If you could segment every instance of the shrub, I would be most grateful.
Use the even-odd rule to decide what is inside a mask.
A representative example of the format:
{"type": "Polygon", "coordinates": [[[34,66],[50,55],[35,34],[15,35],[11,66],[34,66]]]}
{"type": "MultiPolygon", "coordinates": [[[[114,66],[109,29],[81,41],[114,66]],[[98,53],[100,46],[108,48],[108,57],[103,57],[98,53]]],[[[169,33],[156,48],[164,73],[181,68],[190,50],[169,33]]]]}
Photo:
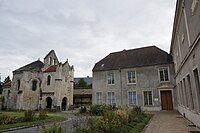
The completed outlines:
{"type": "Polygon", "coordinates": [[[5,115],[0,115],[0,125],[7,124],[13,124],[17,123],[17,121],[15,117],[13,117],[3,114],[5,115]]]}
{"type": "Polygon", "coordinates": [[[82,107],[82,105],[79,111],[81,113],[86,113],[87,110],[85,106],[82,107]]]}
{"type": "Polygon", "coordinates": [[[116,106],[104,105],[93,105],[91,106],[90,107],[89,113],[92,115],[101,116],[102,116],[105,111],[110,110],[117,110],[116,106]]]}
{"type": "Polygon", "coordinates": [[[116,114],[121,122],[123,124],[127,124],[128,122],[129,116],[130,115],[126,113],[128,112],[121,110],[117,110],[116,114]]]}
{"type": "Polygon", "coordinates": [[[35,115],[35,112],[32,110],[26,110],[24,113],[24,121],[27,122],[28,121],[32,121],[35,115]]]}
{"type": "Polygon", "coordinates": [[[90,112],[91,115],[95,115],[99,116],[103,114],[103,112],[102,105],[94,105],[90,106],[89,114],[90,112]]]}
{"type": "Polygon", "coordinates": [[[134,110],[138,113],[139,113],[143,112],[141,111],[141,107],[140,106],[136,106],[135,108],[134,106],[134,110]]]}
{"type": "Polygon", "coordinates": [[[48,117],[47,113],[48,112],[44,110],[40,110],[39,113],[39,119],[42,120],[46,119],[48,117]]]}
{"type": "Polygon", "coordinates": [[[49,128],[45,128],[44,126],[44,131],[41,133],[65,133],[66,132],[61,126],[60,124],[59,126],[55,124],[51,127],[49,128]]]}

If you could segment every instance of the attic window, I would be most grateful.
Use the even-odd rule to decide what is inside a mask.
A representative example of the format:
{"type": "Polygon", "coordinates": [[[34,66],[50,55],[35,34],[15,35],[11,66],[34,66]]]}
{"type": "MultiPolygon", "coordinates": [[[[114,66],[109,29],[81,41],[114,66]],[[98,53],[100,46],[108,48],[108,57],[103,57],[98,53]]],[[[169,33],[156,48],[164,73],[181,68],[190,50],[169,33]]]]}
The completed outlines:
{"type": "Polygon", "coordinates": [[[104,68],[104,64],[101,64],[101,68],[104,68]]]}

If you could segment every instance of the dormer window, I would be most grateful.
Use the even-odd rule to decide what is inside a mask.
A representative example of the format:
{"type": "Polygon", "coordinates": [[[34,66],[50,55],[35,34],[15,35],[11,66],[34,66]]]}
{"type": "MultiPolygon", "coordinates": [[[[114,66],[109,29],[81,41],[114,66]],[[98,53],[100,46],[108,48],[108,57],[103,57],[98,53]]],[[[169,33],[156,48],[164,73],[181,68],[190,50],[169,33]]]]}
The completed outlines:
{"type": "Polygon", "coordinates": [[[49,75],[48,74],[47,81],[47,85],[50,85],[51,80],[51,76],[49,75]]]}

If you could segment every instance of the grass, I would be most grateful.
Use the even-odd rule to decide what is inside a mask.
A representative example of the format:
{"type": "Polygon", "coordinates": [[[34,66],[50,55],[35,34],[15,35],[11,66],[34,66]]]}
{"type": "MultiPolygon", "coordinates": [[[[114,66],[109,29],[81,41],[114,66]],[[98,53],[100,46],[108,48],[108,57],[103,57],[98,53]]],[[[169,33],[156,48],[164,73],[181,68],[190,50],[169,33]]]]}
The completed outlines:
{"type": "MultiPolygon", "coordinates": [[[[19,122],[15,124],[0,125],[0,133],[3,130],[14,128],[21,127],[30,127],[35,125],[39,125],[53,122],[60,122],[65,120],[67,119],[60,116],[53,116],[52,114],[49,116],[44,120],[39,120],[38,117],[38,113],[36,113],[36,115],[33,121],[29,122],[19,122]]],[[[14,112],[0,111],[0,114],[4,114],[15,117],[20,118],[22,118],[24,116],[24,112],[20,111],[21,112],[14,112]]]]}

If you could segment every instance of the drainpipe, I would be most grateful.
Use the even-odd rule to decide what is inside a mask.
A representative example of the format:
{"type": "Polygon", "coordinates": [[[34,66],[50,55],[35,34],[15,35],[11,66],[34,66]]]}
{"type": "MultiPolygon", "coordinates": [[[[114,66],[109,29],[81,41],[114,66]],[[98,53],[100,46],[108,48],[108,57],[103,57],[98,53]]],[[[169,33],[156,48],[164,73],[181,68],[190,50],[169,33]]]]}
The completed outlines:
{"type": "Polygon", "coordinates": [[[121,107],[123,104],[123,96],[122,83],[121,72],[121,68],[119,68],[120,78],[120,83],[121,95],[121,107]]]}

